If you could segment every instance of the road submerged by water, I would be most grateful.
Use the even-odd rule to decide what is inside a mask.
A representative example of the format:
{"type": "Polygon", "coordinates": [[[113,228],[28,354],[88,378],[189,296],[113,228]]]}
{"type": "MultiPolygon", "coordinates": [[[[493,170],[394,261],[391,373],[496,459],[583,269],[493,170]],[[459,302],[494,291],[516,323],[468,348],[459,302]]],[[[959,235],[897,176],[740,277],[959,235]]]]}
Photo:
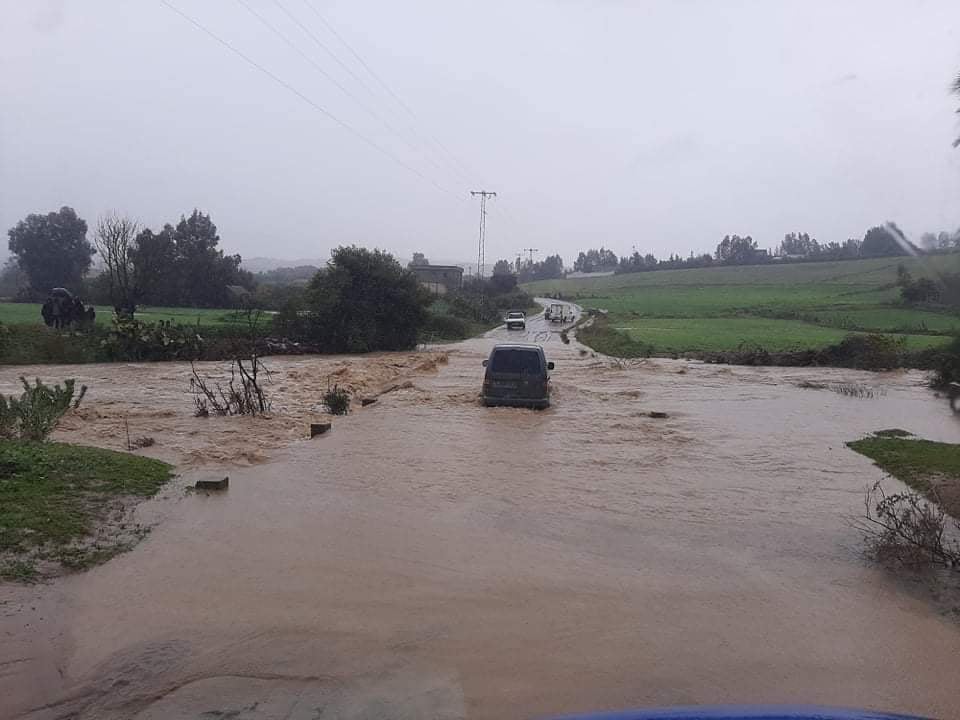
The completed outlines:
{"type": "MultiPolygon", "coordinates": [[[[154,531],[134,550],[92,570],[33,587],[0,585],[0,718],[501,718],[647,705],[731,702],[798,702],[863,706],[949,718],[958,715],[960,626],[949,601],[934,602],[921,583],[907,584],[862,560],[859,537],[847,520],[861,511],[864,488],[883,474],[843,443],[877,430],[898,426],[928,439],[959,442],[960,427],[914,371],[876,375],[845,370],[728,367],[662,359],[619,365],[570,343],[539,316],[523,332],[499,330],[446,348],[449,361],[393,368],[412,382],[336,423],[330,436],[291,443],[301,431],[281,422],[270,447],[227,467],[226,448],[258,447],[217,424],[220,452],[213,465],[197,462],[205,442],[173,403],[190,402],[181,389],[155,411],[159,454],[171,438],[184,476],[136,512],[154,531]],[[477,400],[483,360],[494,342],[521,339],[541,343],[554,362],[554,407],[544,412],[481,407],[477,400]],[[796,386],[805,380],[863,382],[886,390],[878,399],[858,399],[796,386]],[[230,473],[230,490],[220,495],[186,494],[182,488],[223,467],[230,473]]],[[[116,446],[109,429],[123,413],[123,391],[99,396],[92,389],[86,419],[63,430],[57,438],[116,446]]],[[[299,358],[275,362],[288,395],[344,362],[351,372],[384,381],[391,355],[353,369],[350,359],[299,358]]],[[[145,363],[116,371],[129,397],[175,367],[145,363]]],[[[128,407],[139,427],[150,429],[149,407],[128,407]]],[[[0,386],[13,382],[20,368],[0,372],[0,386]]],[[[94,376],[109,372],[102,366],[76,370],[94,376]]]]}

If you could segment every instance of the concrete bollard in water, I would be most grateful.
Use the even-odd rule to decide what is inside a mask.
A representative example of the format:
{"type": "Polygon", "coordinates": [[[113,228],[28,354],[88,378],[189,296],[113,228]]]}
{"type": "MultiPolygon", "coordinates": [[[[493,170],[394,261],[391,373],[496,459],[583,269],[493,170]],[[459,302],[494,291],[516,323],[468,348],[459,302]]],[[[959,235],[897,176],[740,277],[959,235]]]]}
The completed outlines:
{"type": "Polygon", "coordinates": [[[652,418],[661,419],[668,417],[668,413],[660,411],[651,411],[647,414],[652,418]]]}
{"type": "Polygon", "coordinates": [[[326,433],[331,430],[332,424],[328,422],[326,423],[310,423],[310,437],[312,438],[326,433]]]}
{"type": "Polygon", "coordinates": [[[221,479],[213,480],[198,480],[195,485],[195,488],[199,490],[227,490],[229,483],[229,477],[226,476],[221,479]]]}

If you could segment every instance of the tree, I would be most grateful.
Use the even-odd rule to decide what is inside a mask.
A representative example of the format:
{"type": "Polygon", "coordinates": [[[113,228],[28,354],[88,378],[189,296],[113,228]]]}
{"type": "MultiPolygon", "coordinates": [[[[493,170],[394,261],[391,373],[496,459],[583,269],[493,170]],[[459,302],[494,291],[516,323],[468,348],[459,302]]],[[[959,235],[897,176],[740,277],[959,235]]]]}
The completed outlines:
{"type": "Polygon", "coordinates": [[[15,257],[8,258],[0,271],[0,298],[14,298],[18,296],[22,290],[29,284],[25,274],[20,268],[15,257]]]}
{"type": "Polygon", "coordinates": [[[176,267],[180,288],[178,305],[222,308],[230,302],[229,285],[240,285],[252,290],[254,285],[251,273],[243,274],[240,270],[241,257],[237,255],[227,256],[217,247],[220,240],[217,230],[210,217],[195,209],[189,217],[182,216],[173,233],[173,239],[176,250],[176,267]]]}
{"type": "Polygon", "coordinates": [[[724,264],[735,265],[748,264],[756,259],[758,249],[756,241],[750,236],[727,235],[718,245],[716,251],[716,260],[724,264]]]}
{"type": "Polygon", "coordinates": [[[136,281],[140,293],[139,302],[176,305],[179,301],[179,284],[175,279],[177,272],[177,253],[173,237],[174,229],[168,223],[158,234],[146,228],[137,235],[131,255],[136,281]]]}
{"type": "Polygon", "coordinates": [[[924,232],[920,238],[920,247],[926,251],[936,250],[938,247],[938,236],[931,232],[924,232]]]}
{"type": "Polygon", "coordinates": [[[900,229],[893,222],[889,222],[885,225],[872,227],[866,232],[860,247],[860,257],[878,257],[901,256],[910,254],[907,249],[910,245],[900,229]]]}
{"type": "Polygon", "coordinates": [[[408,265],[408,267],[423,266],[430,265],[429,261],[424,254],[419,252],[415,252],[411,261],[408,265]]]}
{"type": "Polygon", "coordinates": [[[363,352],[410,349],[416,345],[419,331],[428,320],[427,309],[432,299],[413,274],[402,268],[392,255],[381,251],[351,246],[334,249],[329,265],[314,276],[307,291],[306,307],[309,312],[307,335],[329,352],[363,352]]]}
{"type": "Polygon", "coordinates": [[[821,253],[821,247],[817,240],[812,238],[806,233],[789,233],[784,236],[784,239],[776,252],[781,256],[801,256],[805,258],[816,257],[821,253]]]}
{"type": "Polygon", "coordinates": [[[599,249],[590,249],[586,253],[580,252],[577,259],[574,263],[574,271],[586,273],[614,271],[619,267],[619,259],[614,252],[601,246],[599,249]]]}
{"type": "Polygon", "coordinates": [[[511,275],[513,272],[511,265],[508,260],[500,259],[495,264],[493,268],[493,275],[511,275]]]}
{"type": "Polygon", "coordinates": [[[559,255],[547,256],[543,261],[532,263],[528,262],[522,265],[518,273],[520,282],[529,282],[537,280],[554,279],[562,278],[564,274],[564,264],[562,259],[559,255]]]}
{"type": "Polygon", "coordinates": [[[17,258],[18,265],[25,273],[30,287],[37,296],[50,291],[53,287],[62,286],[77,288],[91,265],[94,248],[86,238],[87,225],[72,208],[64,206],[57,212],[52,212],[46,215],[31,214],[8,231],[10,252],[17,258]]]}
{"type": "Polygon", "coordinates": [[[137,274],[134,262],[134,250],[139,231],[139,223],[131,218],[112,212],[98,218],[94,239],[95,245],[104,265],[109,297],[117,315],[121,317],[133,317],[141,294],[137,282],[137,274]]]}

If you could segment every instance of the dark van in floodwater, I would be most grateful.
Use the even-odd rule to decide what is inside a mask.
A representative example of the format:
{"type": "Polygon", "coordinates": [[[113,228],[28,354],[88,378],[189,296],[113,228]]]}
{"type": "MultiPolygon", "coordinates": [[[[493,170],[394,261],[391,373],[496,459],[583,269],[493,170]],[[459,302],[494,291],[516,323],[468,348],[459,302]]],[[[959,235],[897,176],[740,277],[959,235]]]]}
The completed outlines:
{"type": "Polygon", "coordinates": [[[483,382],[482,397],[485,406],[501,405],[523,406],[538,408],[545,408],[550,406],[550,393],[549,370],[554,370],[554,363],[546,361],[542,347],[531,344],[498,344],[493,348],[488,359],[482,362],[486,369],[483,382]]]}

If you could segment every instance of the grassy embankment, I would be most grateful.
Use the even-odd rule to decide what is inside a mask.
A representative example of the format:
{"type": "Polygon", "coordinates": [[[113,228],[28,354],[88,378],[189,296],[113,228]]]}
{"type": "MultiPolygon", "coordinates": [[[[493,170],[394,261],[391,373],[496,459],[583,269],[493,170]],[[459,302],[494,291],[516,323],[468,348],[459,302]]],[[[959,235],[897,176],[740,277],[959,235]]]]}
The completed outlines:
{"type": "MultiPolygon", "coordinates": [[[[960,254],[916,258],[882,258],[853,261],[677,270],[538,282],[522,286],[528,293],[540,295],[557,293],[586,307],[608,310],[607,329],[622,334],[642,347],[661,355],[735,350],[744,345],[760,346],[771,352],[823,348],[837,343],[850,333],[885,333],[904,338],[904,350],[915,351],[946,344],[952,335],[960,332],[960,315],[943,309],[916,309],[901,304],[896,283],[898,264],[904,264],[915,278],[960,271],[960,254]]],[[[590,343],[601,352],[624,339],[595,331],[590,343]]]]}
{"type": "Polygon", "coordinates": [[[171,467],[157,460],[95,448],[56,443],[37,443],[0,440],[0,578],[26,580],[63,568],[74,570],[92,566],[130,548],[144,533],[141,527],[125,524],[124,509],[133,502],[154,495],[172,476],[171,467]]]}
{"type": "Polygon", "coordinates": [[[850,448],[874,461],[879,467],[930,499],[939,502],[943,510],[955,518],[960,519],[960,445],[936,442],[912,438],[909,433],[899,430],[890,430],[877,433],[869,437],[847,443],[850,448]]]}
{"type": "MultiPolygon", "coordinates": [[[[113,309],[106,306],[97,306],[96,326],[90,330],[54,331],[43,324],[39,304],[19,303],[0,303],[0,364],[33,364],[106,362],[118,359],[109,347],[108,338],[112,327],[113,309]]],[[[212,357],[217,357],[217,347],[246,334],[248,330],[248,318],[245,312],[228,309],[146,307],[135,315],[138,321],[154,324],[160,321],[167,321],[196,333],[205,339],[212,357]]],[[[268,328],[273,316],[264,312],[258,320],[261,327],[268,328]]]]}

